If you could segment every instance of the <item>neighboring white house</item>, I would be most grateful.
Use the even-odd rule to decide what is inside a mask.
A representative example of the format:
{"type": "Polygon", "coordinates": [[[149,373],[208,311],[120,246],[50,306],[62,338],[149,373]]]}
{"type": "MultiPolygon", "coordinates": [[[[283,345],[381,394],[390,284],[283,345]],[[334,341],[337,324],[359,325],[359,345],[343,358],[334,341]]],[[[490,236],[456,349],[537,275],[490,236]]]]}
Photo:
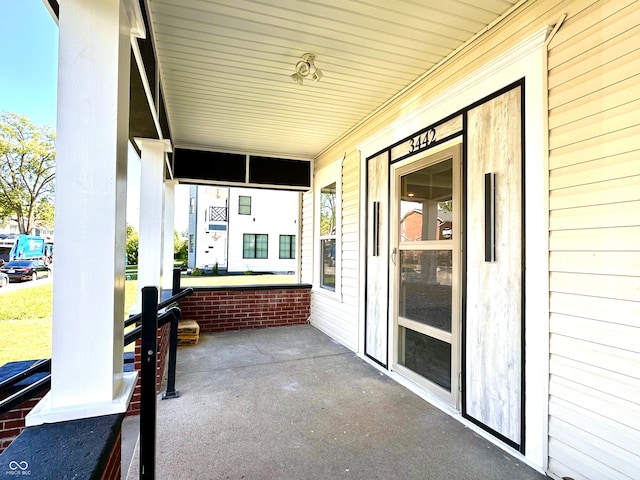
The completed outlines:
{"type": "Polygon", "coordinates": [[[188,264],[189,268],[213,268],[217,264],[218,270],[237,273],[250,271],[257,272],[295,272],[297,263],[296,257],[299,219],[299,192],[273,190],[233,188],[213,186],[191,186],[189,197],[189,249],[188,264]]]}
{"type": "MultiPolygon", "coordinates": [[[[17,221],[11,220],[4,225],[0,225],[0,234],[19,235],[20,231],[17,221]]],[[[30,234],[46,237],[53,237],[53,231],[42,227],[35,227],[30,234]]]]}

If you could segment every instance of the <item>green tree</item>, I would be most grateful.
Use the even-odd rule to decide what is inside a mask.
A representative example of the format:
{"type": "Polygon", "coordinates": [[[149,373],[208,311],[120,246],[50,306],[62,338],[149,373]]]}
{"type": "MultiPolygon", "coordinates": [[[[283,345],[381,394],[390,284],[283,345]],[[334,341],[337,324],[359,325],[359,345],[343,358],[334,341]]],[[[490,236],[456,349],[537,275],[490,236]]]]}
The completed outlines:
{"type": "Polygon", "coordinates": [[[48,127],[34,125],[27,117],[12,113],[1,113],[0,118],[0,220],[13,219],[18,223],[20,233],[29,234],[36,225],[49,226],[53,224],[53,205],[55,189],[55,133],[48,127]]]}
{"type": "Polygon", "coordinates": [[[322,188],[320,196],[320,236],[336,235],[336,184],[334,183],[326,187],[322,188]]]}
{"type": "Polygon", "coordinates": [[[138,255],[139,237],[138,233],[133,226],[127,224],[126,229],[126,245],[127,265],[137,265],[138,261],[138,255]]]}
{"type": "Polygon", "coordinates": [[[174,229],[174,257],[175,261],[183,262],[187,262],[188,252],[188,248],[187,239],[181,236],[178,231],[174,229]]]}

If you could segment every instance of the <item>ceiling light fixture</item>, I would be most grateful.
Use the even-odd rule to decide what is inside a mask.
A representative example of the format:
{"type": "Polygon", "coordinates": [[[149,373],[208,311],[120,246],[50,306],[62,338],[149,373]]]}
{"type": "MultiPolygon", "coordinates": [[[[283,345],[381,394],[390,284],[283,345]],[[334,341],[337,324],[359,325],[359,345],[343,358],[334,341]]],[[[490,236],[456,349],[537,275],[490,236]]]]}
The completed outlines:
{"type": "Polygon", "coordinates": [[[314,65],[315,55],[306,52],[296,64],[295,67],[296,73],[292,74],[291,77],[296,84],[303,85],[303,80],[306,78],[318,82],[323,76],[322,71],[314,65]]]}

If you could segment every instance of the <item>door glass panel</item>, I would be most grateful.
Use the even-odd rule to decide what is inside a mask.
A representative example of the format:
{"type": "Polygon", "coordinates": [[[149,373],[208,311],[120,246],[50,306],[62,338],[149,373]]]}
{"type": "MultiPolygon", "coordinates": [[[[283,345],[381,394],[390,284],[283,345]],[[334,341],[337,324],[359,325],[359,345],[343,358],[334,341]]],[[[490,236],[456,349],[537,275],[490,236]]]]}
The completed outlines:
{"type": "Polygon", "coordinates": [[[442,341],[400,326],[400,336],[399,363],[438,385],[449,391],[451,390],[451,344],[442,341]]]}
{"type": "Polygon", "coordinates": [[[452,240],[454,231],[453,220],[453,160],[447,160],[403,176],[401,183],[400,214],[400,243],[408,242],[442,240],[452,240]]]}
{"type": "Polygon", "coordinates": [[[452,296],[452,250],[401,250],[400,255],[400,263],[401,271],[399,287],[399,311],[399,316],[410,319],[451,333],[452,296]]]}
{"type": "Polygon", "coordinates": [[[394,357],[398,370],[450,403],[457,405],[457,391],[459,315],[458,266],[460,234],[459,225],[460,146],[456,146],[397,167],[394,179],[394,242],[391,259],[398,259],[394,271],[394,286],[395,292],[393,312],[397,336],[394,357]]]}

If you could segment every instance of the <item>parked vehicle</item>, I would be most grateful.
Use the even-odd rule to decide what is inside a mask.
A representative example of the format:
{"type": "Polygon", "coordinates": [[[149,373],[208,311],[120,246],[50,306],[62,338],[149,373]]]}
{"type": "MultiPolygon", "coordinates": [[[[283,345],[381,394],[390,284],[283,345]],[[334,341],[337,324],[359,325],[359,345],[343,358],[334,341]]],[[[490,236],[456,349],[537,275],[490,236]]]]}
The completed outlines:
{"type": "Polygon", "coordinates": [[[36,280],[41,277],[48,277],[50,273],[50,269],[42,261],[36,260],[37,261],[29,260],[15,260],[4,264],[0,269],[0,273],[4,273],[8,276],[10,281],[17,281],[36,280]]]}
{"type": "Polygon", "coordinates": [[[10,253],[12,248],[15,244],[17,239],[18,234],[0,234],[0,266],[6,262],[10,261],[10,253]]]}
{"type": "Polygon", "coordinates": [[[3,273],[0,273],[0,287],[5,287],[7,286],[9,282],[9,278],[7,274],[3,273]]]}
{"type": "Polygon", "coordinates": [[[39,260],[47,265],[52,262],[53,252],[53,243],[45,241],[44,237],[29,235],[14,235],[7,235],[0,239],[0,260],[6,261],[23,260],[39,260]]]}

